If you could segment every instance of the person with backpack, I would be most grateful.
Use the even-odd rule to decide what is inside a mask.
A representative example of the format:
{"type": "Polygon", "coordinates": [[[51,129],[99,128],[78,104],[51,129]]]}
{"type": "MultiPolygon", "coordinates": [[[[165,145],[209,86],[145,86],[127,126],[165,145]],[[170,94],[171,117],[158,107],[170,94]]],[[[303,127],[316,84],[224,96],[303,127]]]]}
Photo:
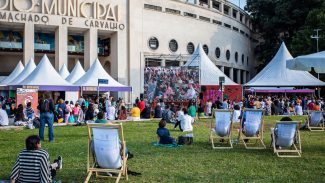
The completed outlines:
{"type": "Polygon", "coordinates": [[[44,99],[41,99],[39,102],[38,108],[40,112],[40,121],[39,136],[42,141],[44,141],[44,132],[46,122],[48,125],[48,129],[49,133],[48,132],[49,137],[49,141],[52,142],[54,141],[54,131],[53,127],[54,119],[54,103],[52,99],[51,100],[50,95],[49,93],[45,93],[44,95],[44,99]]]}

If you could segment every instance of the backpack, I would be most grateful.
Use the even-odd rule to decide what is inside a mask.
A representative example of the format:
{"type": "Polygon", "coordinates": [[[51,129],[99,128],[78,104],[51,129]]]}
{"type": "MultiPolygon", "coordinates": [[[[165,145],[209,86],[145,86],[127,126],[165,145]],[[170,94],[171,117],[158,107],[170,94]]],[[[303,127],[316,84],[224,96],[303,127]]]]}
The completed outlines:
{"type": "Polygon", "coordinates": [[[49,112],[50,111],[49,104],[49,100],[45,99],[42,104],[41,106],[41,110],[44,112],[49,112]]]}

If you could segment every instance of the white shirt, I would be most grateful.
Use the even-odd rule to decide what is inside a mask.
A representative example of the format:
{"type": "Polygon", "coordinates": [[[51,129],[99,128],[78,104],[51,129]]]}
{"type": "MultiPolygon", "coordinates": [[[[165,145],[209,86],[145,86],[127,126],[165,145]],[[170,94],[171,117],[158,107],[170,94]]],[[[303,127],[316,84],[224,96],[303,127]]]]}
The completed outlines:
{"type": "Polygon", "coordinates": [[[207,109],[207,113],[210,114],[212,113],[212,109],[211,111],[212,107],[212,102],[208,102],[206,103],[207,109]]]}
{"type": "Polygon", "coordinates": [[[301,106],[300,105],[296,105],[295,107],[295,111],[296,115],[303,115],[303,111],[301,106]]]}
{"type": "Polygon", "coordinates": [[[237,123],[240,122],[240,119],[239,119],[241,112],[240,110],[234,110],[233,117],[233,122],[237,123]]]}
{"type": "Polygon", "coordinates": [[[181,111],[177,111],[176,115],[177,113],[177,120],[180,121],[181,121],[182,117],[183,115],[184,117],[184,112],[180,110],[181,111]]]}
{"type": "Polygon", "coordinates": [[[9,121],[8,116],[5,110],[1,109],[0,110],[0,125],[5,126],[9,125],[9,121]]]}
{"type": "Polygon", "coordinates": [[[194,123],[194,119],[190,116],[187,114],[183,115],[182,115],[180,119],[181,119],[181,122],[180,123],[181,127],[184,132],[188,132],[193,131],[193,128],[192,123],[194,123]]]}
{"type": "Polygon", "coordinates": [[[107,112],[108,116],[108,120],[115,120],[115,110],[116,112],[115,107],[111,106],[109,107],[108,108],[107,112]]]}

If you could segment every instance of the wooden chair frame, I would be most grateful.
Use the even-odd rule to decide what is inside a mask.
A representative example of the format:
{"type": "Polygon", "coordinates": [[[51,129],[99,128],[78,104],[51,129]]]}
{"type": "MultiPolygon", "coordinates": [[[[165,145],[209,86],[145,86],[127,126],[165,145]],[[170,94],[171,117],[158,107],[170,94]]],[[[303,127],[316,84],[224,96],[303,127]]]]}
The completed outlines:
{"type": "Polygon", "coordinates": [[[311,131],[324,131],[325,127],[324,124],[325,122],[323,117],[323,121],[321,123],[320,121],[320,126],[311,126],[310,124],[311,122],[310,117],[311,113],[316,112],[322,113],[322,111],[308,111],[308,116],[306,120],[306,127],[311,131]]]}
{"type": "Polygon", "coordinates": [[[243,113],[244,112],[250,112],[248,111],[257,112],[262,112],[261,121],[258,136],[250,137],[248,137],[245,135],[243,127],[244,127],[243,122],[244,124],[243,117],[241,118],[240,123],[241,125],[239,131],[238,138],[238,142],[243,142],[244,145],[246,149],[266,149],[266,147],[263,141],[264,135],[264,110],[248,109],[244,109],[243,113]],[[255,140],[255,143],[249,143],[245,141],[248,140],[255,140]]]}
{"type": "Polygon", "coordinates": [[[274,128],[271,128],[272,139],[272,144],[274,153],[279,157],[301,157],[302,152],[300,134],[299,129],[300,125],[300,122],[294,121],[277,121],[275,128],[278,124],[291,123],[297,124],[295,134],[295,139],[291,147],[286,149],[281,149],[276,147],[276,142],[274,128]],[[294,142],[296,141],[297,143],[294,142]]]}
{"type": "Polygon", "coordinates": [[[232,135],[233,121],[232,123],[233,114],[233,110],[222,110],[218,109],[212,111],[213,113],[211,121],[210,132],[210,139],[212,146],[213,149],[229,149],[233,148],[232,135]],[[216,120],[215,112],[227,112],[231,113],[230,120],[229,134],[227,136],[223,137],[218,136],[216,132],[214,131],[213,130],[214,125],[216,125],[215,118],[216,120]],[[223,140],[227,143],[218,143],[219,140],[223,140]],[[221,146],[216,146],[219,144],[221,146]],[[223,145],[227,145],[228,146],[223,146],[223,145]]]}
{"type": "Polygon", "coordinates": [[[122,124],[87,124],[88,130],[88,147],[87,168],[87,172],[88,174],[85,183],[88,183],[93,173],[95,173],[97,178],[114,178],[116,179],[116,183],[118,183],[121,178],[126,178],[124,179],[128,180],[127,165],[127,157],[125,153],[126,151],[126,143],[124,139],[123,127],[122,124]],[[94,128],[101,128],[118,129],[119,131],[119,136],[121,141],[121,145],[122,151],[121,149],[122,155],[122,164],[121,168],[117,169],[110,169],[98,168],[96,160],[96,156],[92,153],[91,144],[91,143],[93,139],[92,130],[94,128]],[[117,176],[101,175],[100,174],[102,173],[110,173],[117,174],[117,176]]]}

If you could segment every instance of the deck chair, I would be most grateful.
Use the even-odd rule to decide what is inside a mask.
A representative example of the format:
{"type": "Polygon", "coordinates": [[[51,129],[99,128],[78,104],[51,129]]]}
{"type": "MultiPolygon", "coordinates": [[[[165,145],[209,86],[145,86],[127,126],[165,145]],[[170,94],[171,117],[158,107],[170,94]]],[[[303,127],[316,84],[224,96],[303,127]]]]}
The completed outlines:
{"type": "Polygon", "coordinates": [[[244,113],[244,114],[241,120],[241,127],[239,131],[238,140],[239,142],[243,142],[244,145],[246,149],[265,149],[266,147],[263,141],[263,135],[264,123],[263,118],[264,114],[264,110],[246,109],[245,108],[244,113]]]}
{"type": "Polygon", "coordinates": [[[271,140],[271,145],[272,143],[274,153],[276,153],[278,157],[301,157],[301,152],[302,154],[301,147],[301,143],[299,129],[299,122],[287,121],[280,121],[276,123],[275,128],[271,128],[271,134],[272,139],[271,140]]]}
{"type": "Polygon", "coordinates": [[[324,120],[322,111],[309,111],[309,114],[307,118],[306,124],[307,128],[311,131],[324,131],[324,120]]]}
{"type": "Polygon", "coordinates": [[[233,111],[231,110],[214,110],[213,113],[213,117],[211,121],[211,125],[210,140],[212,144],[212,148],[215,149],[228,149],[233,148],[233,145],[231,137],[232,129],[232,125],[233,111]],[[222,142],[218,143],[220,139],[222,142]]]}
{"type": "Polygon", "coordinates": [[[88,142],[88,150],[87,169],[88,175],[84,183],[88,183],[93,173],[95,173],[97,177],[105,178],[106,177],[112,178],[116,178],[116,183],[124,176],[128,181],[127,166],[126,146],[125,144],[122,124],[87,124],[89,137],[88,142]]]}

